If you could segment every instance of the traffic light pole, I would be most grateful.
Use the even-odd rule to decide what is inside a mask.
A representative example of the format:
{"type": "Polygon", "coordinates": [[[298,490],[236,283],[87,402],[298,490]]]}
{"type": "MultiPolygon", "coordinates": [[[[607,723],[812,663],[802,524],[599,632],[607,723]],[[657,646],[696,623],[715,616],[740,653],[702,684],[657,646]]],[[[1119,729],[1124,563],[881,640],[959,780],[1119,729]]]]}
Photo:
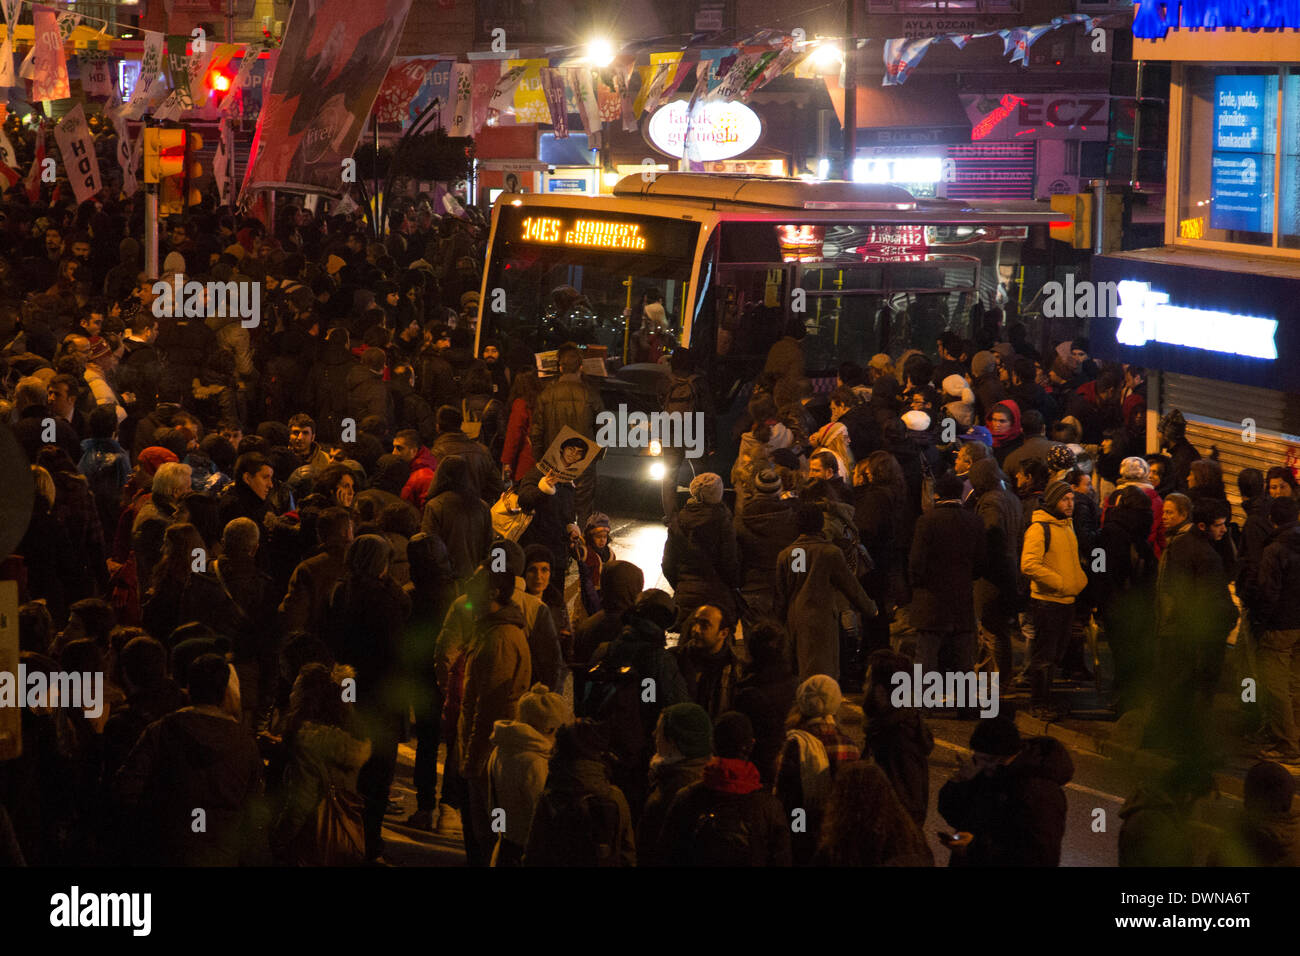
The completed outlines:
{"type": "Polygon", "coordinates": [[[159,206],[158,183],[145,183],[145,268],[146,276],[151,279],[158,279],[158,234],[159,206]]]}

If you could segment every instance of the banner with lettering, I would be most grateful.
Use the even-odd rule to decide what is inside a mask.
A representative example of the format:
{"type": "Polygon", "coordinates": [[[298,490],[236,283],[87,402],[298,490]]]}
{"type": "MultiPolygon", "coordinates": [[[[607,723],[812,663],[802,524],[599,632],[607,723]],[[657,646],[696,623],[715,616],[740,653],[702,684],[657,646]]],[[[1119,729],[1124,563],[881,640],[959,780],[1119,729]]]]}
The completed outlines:
{"type": "Polygon", "coordinates": [[[500,77],[496,83],[489,101],[488,114],[489,119],[499,116],[511,106],[516,88],[527,69],[526,63],[515,62],[507,65],[507,69],[500,77]]]}
{"type": "Polygon", "coordinates": [[[81,68],[81,81],[83,93],[89,96],[112,96],[114,88],[110,61],[104,57],[91,57],[80,56],[79,60],[81,68]]]}
{"type": "Polygon", "coordinates": [[[453,64],[451,75],[451,84],[449,108],[443,114],[452,118],[448,128],[448,136],[465,137],[472,135],[473,66],[469,63],[461,64],[453,64]]]}
{"type": "Polygon", "coordinates": [[[163,82],[161,76],[163,68],[165,37],[161,33],[146,31],[144,47],[142,55],[140,72],[125,115],[129,119],[139,119],[151,105],[163,88],[163,82]]]}
{"type": "Polygon", "coordinates": [[[415,122],[419,115],[436,100],[438,101],[431,127],[446,126],[454,120],[453,114],[455,94],[453,73],[456,62],[451,59],[442,59],[435,62],[427,73],[420,87],[407,105],[407,126],[415,122]]]}
{"type": "Polygon", "coordinates": [[[73,188],[76,200],[79,204],[93,198],[103,187],[102,180],[91,134],[87,124],[83,105],[79,103],[55,126],[55,138],[62,156],[65,171],[73,188]]]}
{"type": "Polygon", "coordinates": [[[585,66],[568,68],[568,80],[570,87],[574,90],[581,122],[588,136],[589,146],[599,146],[603,127],[592,69],[585,66]]]}
{"type": "Polygon", "coordinates": [[[525,69],[515,88],[513,105],[516,123],[522,124],[550,122],[550,113],[545,93],[542,87],[540,70],[550,64],[546,58],[509,61],[509,66],[523,65],[525,69]]]}
{"type": "Polygon", "coordinates": [[[548,68],[541,69],[540,76],[544,93],[547,100],[550,121],[556,138],[568,138],[566,91],[563,71],[557,68],[548,68]]]}
{"type": "Polygon", "coordinates": [[[675,77],[679,70],[679,64],[683,56],[682,52],[668,52],[656,54],[651,54],[652,72],[647,83],[643,87],[643,92],[640,97],[641,105],[637,110],[638,116],[643,111],[653,114],[664,101],[668,92],[672,88],[675,77]]]}
{"type": "Polygon", "coordinates": [[[291,12],[277,62],[264,97],[254,141],[253,154],[244,183],[244,192],[272,189],[340,196],[342,191],[342,161],[353,154],[380,87],[392,63],[412,0],[382,0],[362,4],[351,0],[319,0],[315,4],[297,3],[291,12]]]}
{"type": "Polygon", "coordinates": [[[412,100],[422,87],[435,64],[449,62],[433,57],[399,57],[390,68],[377,94],[373,113],[378,123],[385,124],[400,124],[404,127],[409,124],[408,108],[412,100]]]}
{"type": "Polygon", "coordinates": [[[34,27],[34,44],[32,101],[37,102],[69,98],[71,93],[63,42],[59,29],[55,10],[36,5],[33,9],[34,27]]]}
{"type": "Polygon", "coordinates": [[[499,61],[478,61],[473,64],[472,135],[477,135],[486,123],[489,115],[489,107],[496,84],[501,76],[503,63],[499,61]]]}
{"type": "Polygon", "coordinates": [[[129,129],[120,109],[120,100],[115,92],[113,98],[105,109],[113,124],[116,135],[116,156],[123,175],[123,194],[128,198],[138,190],[137,178],[135,173],[136,165],[135,143],[130,134],[129,129]]]}

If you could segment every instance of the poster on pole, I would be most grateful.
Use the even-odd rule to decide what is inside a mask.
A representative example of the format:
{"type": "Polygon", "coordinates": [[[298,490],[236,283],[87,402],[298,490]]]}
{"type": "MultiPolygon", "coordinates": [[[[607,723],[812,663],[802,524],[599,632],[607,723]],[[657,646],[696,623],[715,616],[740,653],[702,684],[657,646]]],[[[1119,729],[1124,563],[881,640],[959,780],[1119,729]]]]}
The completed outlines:
{"type": "Polygon", "coordinates": [[[353,0],[300,0],[291,11],[279,57],[263,100],[245,191],[273,189],[304,193],[318,192],[337,197],[342,192],[342,161],[352,156],[385,76],[390,68],[412,0],[358,3],[353,0]]]}

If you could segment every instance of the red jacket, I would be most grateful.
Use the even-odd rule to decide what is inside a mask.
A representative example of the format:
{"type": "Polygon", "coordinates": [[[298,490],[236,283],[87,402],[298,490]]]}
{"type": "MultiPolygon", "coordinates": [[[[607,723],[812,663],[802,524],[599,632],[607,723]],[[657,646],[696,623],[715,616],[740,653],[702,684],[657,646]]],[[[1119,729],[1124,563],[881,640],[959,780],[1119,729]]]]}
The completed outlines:
{"type": "Polygon", "coordinates": [[[432,487],[438,463],[427,447],[421,446],[416,456],[412,461],[410,474],[401,492],[401,498],[419,509],[423,508],[432,487]]]}
{"type": "Polygon", "coordinates": [[[511,409],[505,440],[501,456],[501,464],[510,467],[512,476],[517,480],[527,473],[536,463],[535,457],[529,437],[532,418],[532,410],[525,399],[520,398],[515,400],[511,409]]]}

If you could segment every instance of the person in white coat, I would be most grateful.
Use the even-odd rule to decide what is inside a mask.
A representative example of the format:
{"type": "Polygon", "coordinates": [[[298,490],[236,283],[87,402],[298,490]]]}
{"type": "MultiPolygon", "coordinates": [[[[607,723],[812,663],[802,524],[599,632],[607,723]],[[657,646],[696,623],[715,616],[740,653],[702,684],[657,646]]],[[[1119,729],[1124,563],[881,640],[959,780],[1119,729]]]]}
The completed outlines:
{"type": "Polygon", "coordinates": [[[517,720],[496,722],[491,737],[493,748],[488,764],[490,784],[489,805],[492,809],[494,829],[500,830],[490,865],[500,867],[520,866],[527,843],[535,808],[546,783],[557,728],[572,719],[564,698],[550,691],[545,684],[537,683],[519,700],[517,720]]]}

